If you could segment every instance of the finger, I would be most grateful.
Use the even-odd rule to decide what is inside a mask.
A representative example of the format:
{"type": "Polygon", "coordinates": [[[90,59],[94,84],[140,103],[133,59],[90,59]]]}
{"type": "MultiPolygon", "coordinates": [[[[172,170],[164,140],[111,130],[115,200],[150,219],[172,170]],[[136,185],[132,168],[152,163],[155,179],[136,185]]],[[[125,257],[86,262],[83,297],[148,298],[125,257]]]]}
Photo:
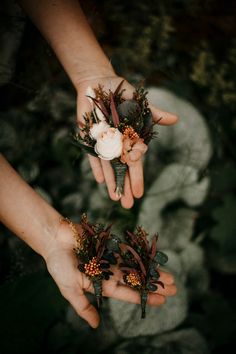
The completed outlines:
{"type": "Polygon", "coordinates": [[[84,118],[83,117],[86,112],[88,112],[92,111],[93,107],[93,105],[91,101],[87,96],[86,98],[86,93],[83,92],[78,95],[77,104],[77,121],[79,125],[79,122],[83,122],[84,120],[84,118]]]}
{"type": "Polygon", "coordinates": [[[116,201],[120,199],[119,196],[117,196],[115,192],[116,186],[114,173],[111,165],[109,161],[104,160],[100,160],[103,171],[104,177],[108,191],[109,195],[112,200],[116,201]]]}
{"type": "Polygon", "coordinates": [[[152,113],[154,122],[158,122],[158,124],[163,125],[170,125],[175,124],[178,120],[179,119],[177,115],[169,112],[163,111],[151,105],[149,107],[152,113]]]}
{"type": "Polygon", "coordinates": [[[174,278],[172,274],[168,272],[163,271],[159,269],[158,270],[158,271],[160,275],[160,276],[159,280],[163,282],[163,283],[167,285],[171,285],[174,284],[174,278]]]}
{"type": "Polygon", "coordinates": [[[133,206],[134,200],[131,188],[129,173],[126,173],[124,184],[124,193],[121,198],[121,203],[122,207],[126,208],[127,209],[131,208],[133,206]]]}
{"type": "MultiPolygon", "coordinates": [[[[115,299],[135,304],[140,304],[141,301],[139,292],[125,285],[120,284],[116,284],[116,286],[114,287],[110,287],[108,283],[105,283],[103,289],[103,295],[115,299]]],[[[165,303],[165,298],[163,295],[157,294],[149,294],[147,303],[152,305],[153,306],[159,306],[165,303]],[[151,301],[149,299],[149,295],[154,295],[150,297],[151,301]]]]}
{"type": "Polygon", "coordinates": [[[156,293],[160,295],[167,296],[175,296],[177,292],[177,288],[174,284],[170,285],[165,285],[164,283],[164,288],[160,285],[158,285],[158,289],[153,293],[156,293]]]}
{"type": "Polygon", "coordinates": [[[88,156],[90,164],[95,180],[99,183],[103,183],[105,179],[104,176],[103,171],[100,160],[97,158],[88,154],[88,156]]]}
{"type": "Polygon", "coordinates": [[[159,306],[165,304],[166,301],[166,297],[162,295],[156,294],[158,293],[153,293],[149,292],[148,295],[148,299],[147,303],[151,306],[159,306]]]}
{"type": "Polygon", "coordinates": [[[99,324],[100,320],[98,313],[94,306],[91,304],[83,293],[81,293],[81,289],[77,291],[73,289],[74,290],[70,289],[62,292],[63,296],[68,300],[75,310],[80,317],[87,321],[89,325],[93,328],[97,328],[99,324]]]}
{"type": "Polygon", "coordinates": [[[129,172],[132,190],[134,197],[138,198],[142,197],[144,190],[144,184],[143,171],[142,160],[140,159],[130,166],[129,167],[129,172]]]}
{"type": "MultiPolygon", "coordinates": [[[[157,280],[159,280],[163,283],[165,287],[170,285],[174,285],[174,276],[169,272],[168,272],[161,270],[158,267],[158,273],[160,274],[160,278],[157,280]]],[[[123,279],[124,274],[123,271],[115,266],[111,266],[111,270],[113,273],[112,279],[117,282],[124,284],[123,279]]]]}

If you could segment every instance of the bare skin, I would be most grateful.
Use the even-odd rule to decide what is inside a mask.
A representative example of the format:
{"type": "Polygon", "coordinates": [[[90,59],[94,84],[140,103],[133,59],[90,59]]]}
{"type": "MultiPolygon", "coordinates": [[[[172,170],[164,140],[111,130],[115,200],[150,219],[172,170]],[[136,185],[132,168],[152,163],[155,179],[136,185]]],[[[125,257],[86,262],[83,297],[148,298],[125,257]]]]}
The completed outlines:
{"type": "MultiPolygon", "coordinates": [[[[90,27],[86,18],[77,0],[43,0],[39,1],[25,0],[19,0],[23,7],[54,50],[56,54],[75,87],[77,94],[77,122],[83,122],[83,114],[91,109],[86,94],[87,87],[95,88],[99,84],[103,85],[105,90],[114,90],[123,78],[117,76],[109,60],[103,51],[90,27]]],[[[134,202],[134,198],[138,198],[142,197],[144,190],[144,182],[142,161],[138,160],[129,170],[125,179],[124,195],[120,199],[121,205],[125,208],[131,208],[134,202]]],[[[113,200],[119,199],[115,194],[115,180],[113,171],[109,162],[104,160],[89,156],[89,160],[94,177],[98,183],[106,183],[109,196],[113,200]]],[[[158,107],[150,106],[153,116],[154,121],[158,121],[161,117],[159,124],[168,126],[176,123],[178,118],[175,114],[167,112],[161,111],[158,107]]],[[[126,80],[123,85],[126,90],[124,95],[128,98],[132,97],[134,89],[126,80]]]]}
{"type": "MultiPolygon", "coordinates": [[[[69,225],[61,222],[61,215],[32,189],[16,172],[9,164],[4,157],[0,153],[0,221],[4,223],[7,227],[26,243],[35,251],[43,257],[46,263],[48,270],[55,281],[62,295],[71,303],[78,315],[86,321],[91,327],[96,328],[99,324],[99,315],[96,309],[88,300],[86,296],[86,292],[93,292],[91,284],[87,277],[78,270],[76,257],[74,252],[75,242],[72,230],[69,225]]],[[[114,276],[109,280],[104,282],[103,291],[103,295],[112,298],[132,303],[139,303],[139,297],[138,293],[127,286],[123,284],[121,272],[115,267],[113,268],[114,276]]],[[[164,303],[167,296],[172,296],[176,294],[176,288],[173,277],[170,273],[160,272],[161,275],[160,280],[164,283],[165,288],[149,295],[148,304],[152,306],[159,306],[164,303]]]]}

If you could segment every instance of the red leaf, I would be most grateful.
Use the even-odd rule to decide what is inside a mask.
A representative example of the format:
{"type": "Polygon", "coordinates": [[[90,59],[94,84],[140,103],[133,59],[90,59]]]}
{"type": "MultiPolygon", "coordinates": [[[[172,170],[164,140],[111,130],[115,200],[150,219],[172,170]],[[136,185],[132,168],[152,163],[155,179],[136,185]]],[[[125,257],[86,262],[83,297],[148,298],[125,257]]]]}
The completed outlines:
{"type": "Polygon", "coordinates": [[[86,230],[92,235],[96,234],[95,233],[91,227],[87,224],[83,222],[81,222],[81,226],[86,230]]]}
{"type": "Polygon", "coordinates": [[[104,264],[106,263],[107,264],[110,262],[106,260],[100,260],[99,263],[101,264],[105,263],[104,264]]]}
{"type": "Polygon", "coordinates": [[[121,87],[125,80],[123,79],[117,87],[114,93],[114,97],[115,96],[119,93],[121,87]]]}
{"type": "Polygon", "coordinates": [[[110,105],[112,117],[114,125],[116,128],[119,124],[119,116],[116,109],[114,99],[113,93],[110,90],[110,105]]]}
{"type": "Polygon", "coordinates": [[[86,96],[91,99],[97,108],[102,112],[104,116],[108,118],[109,116],[109,115],[105,106],[102,100],[98,100],[90,96],[86,96]]]}
{"type": "Polygon", "coordinates": [[[160,281],[155,282],[160,285],[161,287],[162,285],[163,290],[165,288],[164,283],[160,281]]]}
{"type": "Polygon", "coordinates": [[[109,236],[109,232],[102,231],[99,236],[99,240],[97,242],[96,250],[97,254],[97,258],[100,259],[102,256],[104,252],[105,248],[105,244],[106,238],[107,240],[109,236]]]}
{"type": "Polygon", "coordinates": [[[132,272],[136,274],[138,274],[138,272],[135,268],[131,268],[123,266],[119,268],[122,269],[120,270],[131,273],[132,272]]]}
{"type": "Polygon", "coordinates": [[[110,232],[110,230],[112,226],[112,224],[111,224],[107,226],[105,230],[106,232],[110,232]]]}
{"type": "Polygon", "coordinates": [[[157,249],[157,243],[156,245],[157,241],[158,235],[154,235],[152,241],[150,256],[151,260],[152,259],[155,257],[157,249]]]}
{"type": "Polygon", "coordinates": [[[109,114],[102,100],[100,99],[98,102],[99,106],[98,107],[107,119],[109,116],[109,114]]]}
{"type": "Polygon", "coordinates": [[[144,275],[146,276],[146,270],[140,256],[138,254],[133,248],[128,245],[124,244],[123,244],[127,250],[129,250],[133,255],[135,259],[139,264],[141,270],[144,275]]]}
{"type": "Polygon", "coordinates": [[[134,234],[127,230],[126,233],[127,231],[128,237],[129,235],[134,244],[136,244],[138,246],[139,245],[136,239],[134,234]]]}

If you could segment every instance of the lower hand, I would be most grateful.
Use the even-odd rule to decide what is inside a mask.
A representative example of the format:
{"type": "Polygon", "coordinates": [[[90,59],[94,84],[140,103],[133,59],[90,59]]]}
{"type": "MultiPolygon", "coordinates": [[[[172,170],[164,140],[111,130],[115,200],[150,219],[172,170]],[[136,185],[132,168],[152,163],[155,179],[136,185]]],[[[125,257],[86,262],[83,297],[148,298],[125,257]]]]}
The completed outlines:
{"type": "MultiPolygon", "coordinates": [[[[67,224],[61,224],[55,238],[52,242],[44,258],[46,262],[48,270],[58,286],[61,293],[71,304],[79,316],[85,320],[93,328],[98,327],[100,321],[98,312],[94,306],[89,302],[86,296],[86,292],[93,293],[93,287],[91,281],[82,273],[78,269],[78,262],[74,250],[75,243],[71,229],[67,224]]],[[[123,274],[117,267],[113,267],[112,272],[115,274],[108,280],[103,280],[103,296],[136,304],[140,304],[140,297],[138,292],[132,289],[123,283],[123,274]]],[[[152,306],[159,306],[165,303],[166,296],[172,296],[176,294],[176,288],[173,277],[170,273],[159,271],[160,275],[160,279],[158,279],[164,283],[165,289],[160,288],[154,293],[149,293],[148,298],[148,304],[152,306]]]]}

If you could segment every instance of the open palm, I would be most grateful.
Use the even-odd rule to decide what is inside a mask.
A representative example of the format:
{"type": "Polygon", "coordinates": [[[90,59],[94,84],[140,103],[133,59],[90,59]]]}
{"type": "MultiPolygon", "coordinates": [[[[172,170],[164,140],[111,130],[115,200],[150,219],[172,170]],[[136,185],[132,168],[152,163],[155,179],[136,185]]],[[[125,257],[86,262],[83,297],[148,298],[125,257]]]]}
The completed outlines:
{"type": "MultiPolygon", "coordinates": [[[[74,241],[72,233],[67,225],[62,225],[60,228],[56,238],[52,243],[45,258],[48,270],[58,286],[62,295],[68,300],[80,317],[81,317],[87,321],[91,327],[96,328],[99,324],[99,315],[96,309],[88,300],[86,296],[86,292],[93,293],[93,287],[91,282],[84,274],[79,271],[77,266],[78,264],[75,253],[73,249],[74,245],[74,241]]],[[[111,269],[114,275],[108,280],[103,282],[103,296],[109,297],[127,302],[139,304],[140,300],[139,293],[124,284],[122,272],[115,266],[111,269]]],[[[156,293],[150,293],[148,296],[148,304],[154,306],[158,306],[164,303],[166,296],[173,296],[176,292],[176,288],[173,277],[170,273],[160,271],[160,280],[164,283],[165,287],[164,289],[160,288],[156,293]]]]}
{"type": "MultiPolygon", "coordinates": [[[[123,79],[123,78],[116,76],[110,77],[101,77],[85,80],[80,83],[77,88],[78,95],[77,102],[77,118],[79,127],[83,121],[83,114],[92,110],[92,106],[90,101],[86,96],[87,87],[96,88],[99,84],[103,86],[105,91],[109,91],[110,90],[114,92],[117,87],[123,79]]],[[[140,159],[130,166],[125,178],[124,193],[121,199],[121,205],[125,208],[131,208],[134,202],[134,198],[138,198],[142,197],[144,190],[144,184],[142,160],[140,159]]],[[[103,160],[90,155],[88,155],[90,164],[95,178],[98,183],[102,183],[105,181],[110,198],[116,201],[120,199],[115,192],[115,186],[116,188],[114,173],[111,165],[109,161],[103,160]]],[[[176,115],[168,112],[163,111],[151,105],[150,106],[154,121],[161,125],[173,125],[178,119],[176,115]]],[[[124,89],[123,97],[127,99],[132,99],[134,90],[136,89],[125,80],[124,81],[121,88],[124,89]]]]}

